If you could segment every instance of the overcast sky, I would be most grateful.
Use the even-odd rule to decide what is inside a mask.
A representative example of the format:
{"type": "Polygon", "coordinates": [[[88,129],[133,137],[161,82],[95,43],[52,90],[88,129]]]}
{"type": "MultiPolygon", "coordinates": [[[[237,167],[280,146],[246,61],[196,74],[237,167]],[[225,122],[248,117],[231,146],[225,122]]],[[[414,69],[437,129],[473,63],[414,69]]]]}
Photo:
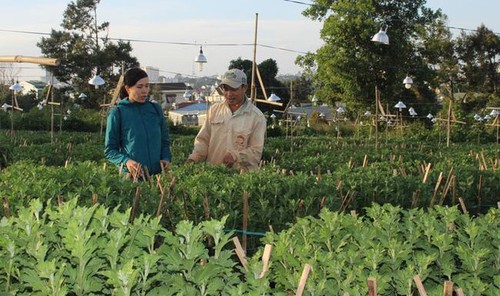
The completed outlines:
{"type": "MultiPolygon", "coordinates": [[[[161,75],[171,77],[176,74],[204,76],[220,74],[226,70],[230,61],[239,57],[252,60],[256,16],[258,12],[257,44],[256,63],[271,58],[278,62],[279,74],[296,74],[302,70],[293,63],[296,57],[308,51],[314,51],[322,45],[319,35],[321,24],[304,17],[300,13],[308,6],[285,0],[152,0],[140,1],[118,0],[102,0],[97,11],[99,22],[110,21],[109,37],[149,41],[151,42],[132,42],[133,55],[137,57],[142,66],[151,66],[159,68],[161,75]],[[202,72],[198,72],[193,62],[201,44],[208,61],[202,72]],[[188,45],[179,45],[174,43],[185,43],[188,45]]],[[[50,33],[51,29],[59,30],[63,12],[70,0],[22,0],[12,1],[2,0],[2,18],[0,18],[0,55],[12,55],[41,56],[40,50],[36,45],[43,35],[34,33],[50,33]],[[35,32],[33,33],[21,33],[12,31],[35,32]]],[[[448,26],[475,30],[482,23],[495,32],[500,32],[500,0],[428,0],[426,5],[434,9],[441,8],[449,18],[448,26]]],[[[37,79],[43,74],[35,64],[15,64],[22,69],[19,80],[37,79]]],[[[308,0],[300,0],[296,2],[310,3],[308,0]]]]}

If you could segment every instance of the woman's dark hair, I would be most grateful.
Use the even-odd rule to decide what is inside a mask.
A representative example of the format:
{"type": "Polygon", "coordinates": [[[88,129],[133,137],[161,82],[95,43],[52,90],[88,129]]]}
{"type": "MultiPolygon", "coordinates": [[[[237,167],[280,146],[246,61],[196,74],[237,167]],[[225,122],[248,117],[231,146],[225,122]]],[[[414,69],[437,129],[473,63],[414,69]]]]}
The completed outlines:
{"type": "Polygon", "coordinates": [[[148,77],[147,73],[143,70],[139,68],[131,68],[125,72],[124,77],[123,84],[120,90],[120,98],[124,98],[128,97],[128,94],[125,88],[125,86],[130,86],[128,87],[134,86],[137,82],[138,81],[143,78],[148,77]]]}

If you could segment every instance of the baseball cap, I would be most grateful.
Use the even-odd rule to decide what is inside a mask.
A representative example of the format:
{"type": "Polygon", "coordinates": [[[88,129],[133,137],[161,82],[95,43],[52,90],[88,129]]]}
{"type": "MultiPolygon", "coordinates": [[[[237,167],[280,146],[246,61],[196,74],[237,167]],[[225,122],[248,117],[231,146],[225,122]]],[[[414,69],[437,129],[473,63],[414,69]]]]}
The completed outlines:
{"type": "Polygon", "coordinates": [[[224,73],[222,77],[221,85],[227,85],[233,88],[238,88],[242,85],[246,85],[247,83],[247,79],[246,75],[242,70],[236,69],[231,69],[224,73]]]}

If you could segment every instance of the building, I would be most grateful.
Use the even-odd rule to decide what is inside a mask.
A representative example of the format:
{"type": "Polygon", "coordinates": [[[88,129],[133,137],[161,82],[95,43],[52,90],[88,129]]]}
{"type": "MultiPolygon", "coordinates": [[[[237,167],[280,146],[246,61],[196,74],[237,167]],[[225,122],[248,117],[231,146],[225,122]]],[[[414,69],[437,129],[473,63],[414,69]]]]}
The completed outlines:
{"type": "Polygon", "coordinates": [[[185,83],[181,82],[179,83],[150,83],[150,95],[154,97],[162,105],[163,109],[170,109],[181,103],[191,101],[192,88],[185,83]]]}
{"type": "Polygon", "coordinates": [[[19,92],[23,95],[34,94],[37,99],[41,97],[43,90],[47,85],[45,82],[37,80],[31,80],[27,81],[22,81],[18,83],[24,88],[19,92]]]}
{"type": "Polygon", "coordinates": [[[207,111],[209,104],[207,101],[194,101],[180,104],[176,109],[169,111],[169,118],[174,125],[192,125],[199,126],[203,124],[205,120],[207,111]]]}

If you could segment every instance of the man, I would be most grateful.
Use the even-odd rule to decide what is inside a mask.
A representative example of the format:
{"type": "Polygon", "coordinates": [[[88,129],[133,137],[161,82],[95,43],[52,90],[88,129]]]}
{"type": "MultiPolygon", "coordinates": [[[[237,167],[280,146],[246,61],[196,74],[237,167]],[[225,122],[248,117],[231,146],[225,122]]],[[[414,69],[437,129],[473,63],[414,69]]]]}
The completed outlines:
{"type": "Polygon", "coordinates": [[[207,111],[206,120],[195,139],[193,152],[189,156],[187,162],[193,162],[206,161],[212,165],[226,165],[227,167],[238,168],[245,170],[255,170],[259,168],[259,164],[262,154],[266,129],[266,120],[263,114],[245,95],[248,87],[247,78],[244,72],[238,69],[231,69],[224,74],[222,78],[221,87],[225,100],[221,102],[215,103],[207,111]]]}

